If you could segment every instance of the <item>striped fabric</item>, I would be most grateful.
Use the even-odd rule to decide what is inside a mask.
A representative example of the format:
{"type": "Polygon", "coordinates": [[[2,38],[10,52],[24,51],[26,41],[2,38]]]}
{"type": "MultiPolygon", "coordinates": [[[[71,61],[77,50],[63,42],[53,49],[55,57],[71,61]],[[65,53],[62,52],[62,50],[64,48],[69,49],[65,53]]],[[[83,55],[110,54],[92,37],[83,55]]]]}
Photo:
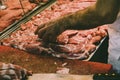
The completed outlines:
{"type": "Polygon", "coordinates": [[[25,69],[17,65],[15,65],[8,63],[9,64],[4,63],[0,63],[0,80],[26,80],[28,75],[30,74],[32,73],[30,73],[25,69]]]}

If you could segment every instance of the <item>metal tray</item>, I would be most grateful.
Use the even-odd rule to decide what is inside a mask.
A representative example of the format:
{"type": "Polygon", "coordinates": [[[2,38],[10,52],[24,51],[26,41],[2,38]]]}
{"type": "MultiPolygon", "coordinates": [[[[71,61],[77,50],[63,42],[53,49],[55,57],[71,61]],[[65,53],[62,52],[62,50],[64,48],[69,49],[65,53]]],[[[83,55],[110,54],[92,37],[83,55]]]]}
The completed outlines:
{"type": "Polygon", "coordinates": [[[89,61],[98,50],[99,48],[102,44],[106,38],[108,36],[105,36],[99,43],[96,47],[95,51],[94,51],[91,53],[90,54],[88,58],[86,58],[79,56],[74,57],[76,56],[70,56],[65,53],[63,53],[57,52],[50,48],[49,47],[49,51],[50,53],[48,54],[53,54],[51,55],[58,58],[62,58],[73,59],[77,59],[85,61],[89,61]]]}

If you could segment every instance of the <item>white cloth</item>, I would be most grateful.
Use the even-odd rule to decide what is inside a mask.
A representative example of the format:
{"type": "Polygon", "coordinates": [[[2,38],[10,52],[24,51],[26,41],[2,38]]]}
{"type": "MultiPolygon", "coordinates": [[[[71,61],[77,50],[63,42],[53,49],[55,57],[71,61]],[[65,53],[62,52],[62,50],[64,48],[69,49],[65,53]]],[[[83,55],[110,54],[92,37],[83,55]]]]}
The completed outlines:
{"type": "Polygon", "coordinates": [[[108,53],[109,51],[108,59],[108,63],[112,64],[113,65],[113,69],[117,71],[119,74],[120,72],[120,11],[116,20],[113,24],[110,24],[108,29],[109,37],[109,44],[108,53]]]}

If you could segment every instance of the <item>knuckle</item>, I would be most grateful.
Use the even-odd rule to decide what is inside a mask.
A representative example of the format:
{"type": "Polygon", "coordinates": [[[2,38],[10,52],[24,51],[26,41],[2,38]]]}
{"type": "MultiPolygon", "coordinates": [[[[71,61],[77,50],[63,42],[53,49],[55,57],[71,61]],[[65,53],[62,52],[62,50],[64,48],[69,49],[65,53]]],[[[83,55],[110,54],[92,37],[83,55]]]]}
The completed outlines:
{"type": "Polygon", "coordinates": [[[20,80],[24,78],[26,78],[27,74],[27,70],[17,65],[9,64],[1,63],[3,64],[0,64],[1,69],[0,67],[1,71],[0,69],[0,80],[2,79],[3,80],[20,80]]]}

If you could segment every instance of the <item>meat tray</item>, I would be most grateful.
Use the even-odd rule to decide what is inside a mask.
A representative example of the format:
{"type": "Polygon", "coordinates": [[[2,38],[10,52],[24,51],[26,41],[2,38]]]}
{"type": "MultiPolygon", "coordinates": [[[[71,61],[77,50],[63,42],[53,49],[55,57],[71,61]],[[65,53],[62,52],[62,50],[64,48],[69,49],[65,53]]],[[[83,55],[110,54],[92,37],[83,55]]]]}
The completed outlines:
{"type": "MultiPolygon", "coordinates": [[[[23,23],[27,22],[30,18],[43,10],[55,1],[56,0],[51,0],[47,2],[42,2],[37,5],[31,10],[29,12],[25,12],[23,8],[22,13],[23,15],[19,18],[15,20],[16,21],[9,23],[11,24],[5,27],[7,28],[5,28],[1,31],[0,32],[0,40],[4,38],[11,33],[16,30],[20,28],[18,27],[23,23]],[[24,13],[23,14],[23,12],[24,12],[24,13]]],[[[17,15],[16,17],[18,17],[17,15]]],[[[4,24],[6,24],[5,22],[4,24]]],[[[22,3],[21,2],[21,4],[22,4],[22,3]]],[[[34,5],[35,5],[35,4],[34,3],[34,5]]],[[[13,8],[14,8],[14,7],[13,6],[13,8]]],[[[1,11],[2,13],[2,10],[1,11]]],[[[4,11],[4,10],[3,9],[3,11],[4,11]]],[[[7,10],[6,9],[6,11],[7,11],[7,10]]],[[[14,15],[13,14],[13,16],[14,16],[14,15]]],[[[1,25],[1,27],[2,27],[2,26],[1,25]]]]}
{"type": "Polygon", "coordinates": [[[53,54],[51,55],[58,58],[62,58],[73,59],[77,59],[81,60],[88,61],[92,58],[95,53],[96,55],[96,53],[102,45],[102,43],[106,40],[107,36],[106,36],[98,43],[100,44],[97,44],[96,48],[93,52],[89,54],[89,57],[85,58],[84,56],[80,57],[82,56],[72,56],[68,54],[63,52],[62,54],[62,52],[58,52],[54,50],[50,47],[48,48],[49,54],[53,54]]]}
{"type": "MultiPolygon", "coordinates": [[[[57,12],[58,10],[52,8],[59,7],[55,5],[51,5],[52,3],[56,1],[56,0],[51,1],[47,6],[46,6],[40,9],[39,8],[38,6],[37,11],[35,8],[34,12],[29,13],[31,14],[29,18],[29,16],[26,16],[17,23],[14,25],[13,23],[14,27],[10,27],[12,28],[6,30],[1,36],[0,34],[0,40],[2,41],[1,44],[7,46],[9,46],[20,49],[21,50],[27,51],[32,53],[37,52],[35,53],[39,53],[43,52],[40,50],[43,49],[43,51],[47,51],[50,55],[51,52],[52,56],[59,57],[63,57],[64,55],[64,58],[71,59],[78,59],[83,60],[87,61],[91,59],[91,58],[95,53],[101,45],[103,41],[104,41],[106,37],[103,38],[97,46],[95,51],[90,54],[89,58],[86,59],[82,58],[80,59],[80,57],[72,57],[63,53],[56,52],[49,47],[45,48],[40,46],[41,44],[41,42],[39,42],[38,37],[37,35],[34,35],[34,32],[36,28],[36,26],[39,26],[38,22],[40,23],[39,17],[44,16],[45,13],[49,13],[50,13],[49,16],[50,20],[55,18],[57,16],[55,16],[56,14],[60,16],[60,15],[67,14],[63,11],[62,13],[64,14],[57,14],[57,12]],[[44,11],[45,8],[55,10],[57,10],[53,12],[56,12],[55,15],[51,15],[51,13],[47,9],[44,13],[45,9],[44,11]],[[28,32],[32,32],[30,33],[26,33],[26,29],[29,29],[30,27],[30,26],[34,28],[30,28],[32,29],[27,31],[28,32]],[[23,24],[21,26],[21,23],[25,23],[23,24]],[[37,20],[34,18],[38,18],[37,20]],[[38,51],[34,51],[35,50],[39,50],[38,51]],[[37,14],[40,13],[42,14],[37,14]],[[26,40],[25,38],[26,36],[26,40]],[[30,50],[34,50],[32,51],[30,50]],[[36,16],[33,16],[34,15],[36,16]],[[10,34],[11,33],[13,34],[10,34]],[[6,39],[3,39],[4,38],[6,39]]],[[[64,7],[66,10],[66,7],[62,5],[61,7],[60,5],[63,3],[65,3],[64,1],[62,2],[61,1],[62,0],[57,0],[61,2],[62,3],[60,3],[56,3],[59,4],[60,9],[60,11],[64,10],[64,7]]],[[[83,9],[89,5],[91,5],[91,4],[87,2],[88,5],[86,6],[83,5],[83,1],[82,4],[78,4],[79,6],[83,6],[85,7],[81,9],[83,9]]],[[[73,7],[74,10],[76,11],[78,10],[78,6],[77,9],[74,9],[75,8],[77,7],[73,7]]],[[[70,12],[68,11],[67,13],[71,13],[71,11],[73,12],[75,11],[70,10],[70,12]]],[[[43,20],[46,18],[42,17],[44,19],[41,21],[49,21],[47,20],[43,20]]],[[[72,0],[75,1],[77,3],[78,3],[77,0],[72,0]]],[[[70,4],[67,5],[73,5],[71,2],[70,4]]],[[[92,3],[92,4],[95,3],[95,0],[92,3]]],[[[69,8],[72,9],[72,7],[69,8]]],[[[66,5],[68,4],[64,4],[66,5]]],[[[77,4],[73,4],[75,5],[77,4]]]]}

